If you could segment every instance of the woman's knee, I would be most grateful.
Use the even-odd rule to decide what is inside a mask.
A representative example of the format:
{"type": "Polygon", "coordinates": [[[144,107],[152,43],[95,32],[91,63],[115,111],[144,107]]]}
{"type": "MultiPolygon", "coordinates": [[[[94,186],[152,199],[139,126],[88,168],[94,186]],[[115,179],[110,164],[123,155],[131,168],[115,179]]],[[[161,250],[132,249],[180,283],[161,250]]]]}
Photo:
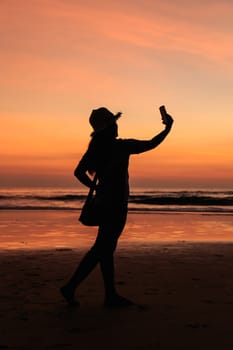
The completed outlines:
{"type": "Polygon", "coordinates": [[[103,236],[110,237],[111,239],[115,239],[117,240],[120,236],[123,231],[125,224],[125,222],[124,222],[118,221],[120,222],[110,223],[106,223],[100,226],[99,228],[98,235],[103,236]]]}
{"type": "Polygon", "coordinates": [[[117,239],[109,236],[107,237],[98,237],[95,243],[91,249],[96,255],[97,253],[100,258],[100,256],[111,255],[113,254],[117,246],[117,239]]]}

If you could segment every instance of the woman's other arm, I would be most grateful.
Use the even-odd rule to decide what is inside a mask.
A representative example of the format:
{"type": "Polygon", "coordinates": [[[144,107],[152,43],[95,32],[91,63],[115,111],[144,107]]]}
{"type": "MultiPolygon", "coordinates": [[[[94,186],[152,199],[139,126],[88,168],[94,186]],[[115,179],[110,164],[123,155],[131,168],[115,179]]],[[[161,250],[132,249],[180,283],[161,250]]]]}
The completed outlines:
{"type": "Polygon", "coordinates": [[[88,170],[87,169],[87,160],[88,156],[86,152],[78,164],[75,170],[74,171],[74,176],[84,185],[90,188],[92,185],[92,180],[87,174],[88,170]]]}

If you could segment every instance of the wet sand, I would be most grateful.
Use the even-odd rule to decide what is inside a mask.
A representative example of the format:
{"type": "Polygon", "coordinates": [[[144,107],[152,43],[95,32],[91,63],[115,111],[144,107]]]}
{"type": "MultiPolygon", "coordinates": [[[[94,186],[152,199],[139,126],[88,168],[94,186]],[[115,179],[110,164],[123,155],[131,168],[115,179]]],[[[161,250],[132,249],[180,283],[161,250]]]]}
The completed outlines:
{"type": "MultiPolygon", "coordinates": [[[[84,226],[78,221],[79,211],[46,211],[2,210],[0,213],[0,250],[7,249],[45,249],[66,247],[67,248],[88,248],[92,243],[96,234],[96,228],[84,226]]],[[[217,214],[193,213],[145,213],[129,213],[126,226],[120,240],[120,244],[138,245],[142,248],[154,243],[163,242],[177,242],[181,241],[202,242],[233,242],[233,216],[229,214],[221,215],[217,214]]]]}
{"type": "MultiPolygon", "coordinates": [[[[68,229],[72,215],[66,213],[54,214],[48,213],[39,219],[35,213],[22,214],[18,217],[13,213],[1,214],[1,225],[5,225],[4,233],[13,234],[14,221],[26,230],[28,226],[32,230],[26,235],[28,244],[15,245],[13,250],[13,239],[10,249],[3,245],[0,256],[0,276],[1,280],[0,299],[0,349],[93,349],[181,349],[232,349],[233,342],[233,241],[220,241],[167,239],[158,241],[149,230],[151,218],[135,216],[130,217],[125,233],[132,236],[122,238],[116,253],[116,280],[118,291],[123,295],[133,300],[136,305],[128,309],[114,310],[107,310],[102,307],[103,299],[103,291],[101,275],[98,267],[80,287],[77,294],[81,304],[80,309],[72,309],[66,306],[59,293],[59,289],[73,270],[94,236],[86,237],[80,244],[72,245],[74,238],[68,229]],[[43,231],[56,223],[61,231],[42,239],[43,231]],[[136,234],[145,219],[147,224],[148,241],[136,234]],[[38,249],[30,238],[36,226],[38,235],[38,249]],[[67,231],[69,239],[64,245],[64,237],[67,231]],[[7,224],[6,216],[13,218],[7,224]]],[[[190,218],[184,215],[182,221],[175,223],[175,219],[164,214],[156,217],[156,230],[164,229],[159,223],[160,219],[169,226],[173,220],[173,231],[181,231],[181,224],[190,226],[190,219],[197,223],[205,221],[205,227],[209,228],[208,218],[197,216],[190,218]]],[[[226,218],[228,229],[233,218],[226,218]]]]}

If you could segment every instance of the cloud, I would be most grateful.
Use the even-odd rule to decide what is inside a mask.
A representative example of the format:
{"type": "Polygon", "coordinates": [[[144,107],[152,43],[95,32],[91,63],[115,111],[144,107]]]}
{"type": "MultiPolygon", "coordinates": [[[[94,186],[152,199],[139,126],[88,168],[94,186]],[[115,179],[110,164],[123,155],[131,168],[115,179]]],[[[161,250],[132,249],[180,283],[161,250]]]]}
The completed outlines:
{"type": "Polygon", "coordinates": [[[168,52],[172,51],[193,54],[215,62],[224,63],[233,55],[232,30],[230,13],[232,13],[233,5],[229,2],[218,2],[212,1],[189,3],[182,1],[138,1],[122,1],[117,5],[112,1],[78,1],[44,1],[40,7],[38,2],[27,3],[22,1],[13,11],[11,7],[7,18],[2,17],[1,29],[5,32],[2,45],[6,51],[18,50],[18,54],[27,52],[41,57],[45,57],[62,61],[71,61],[78,58],[78,63],[84,56],[88,64],[91,57],[99,59],[104,57],[114,59],[114,55],[127,57],[127,54],[123,55],[119,48],[130,52],[133,47],[144,49],[161,50],[168,52]]]}

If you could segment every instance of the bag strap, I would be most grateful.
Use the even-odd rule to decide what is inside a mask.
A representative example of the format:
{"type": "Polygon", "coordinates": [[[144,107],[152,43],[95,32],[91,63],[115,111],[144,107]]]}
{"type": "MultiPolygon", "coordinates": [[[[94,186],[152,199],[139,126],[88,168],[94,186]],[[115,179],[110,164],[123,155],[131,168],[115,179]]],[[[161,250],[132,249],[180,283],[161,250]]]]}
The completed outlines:
{"type": "Polygon", "coordinates": [[[87,198],[90,198],[93,194],[94,191],[96,187],[97,181],[97,175],[96,173],[92,182],[92,184],[89,191],[87,198]]]}

